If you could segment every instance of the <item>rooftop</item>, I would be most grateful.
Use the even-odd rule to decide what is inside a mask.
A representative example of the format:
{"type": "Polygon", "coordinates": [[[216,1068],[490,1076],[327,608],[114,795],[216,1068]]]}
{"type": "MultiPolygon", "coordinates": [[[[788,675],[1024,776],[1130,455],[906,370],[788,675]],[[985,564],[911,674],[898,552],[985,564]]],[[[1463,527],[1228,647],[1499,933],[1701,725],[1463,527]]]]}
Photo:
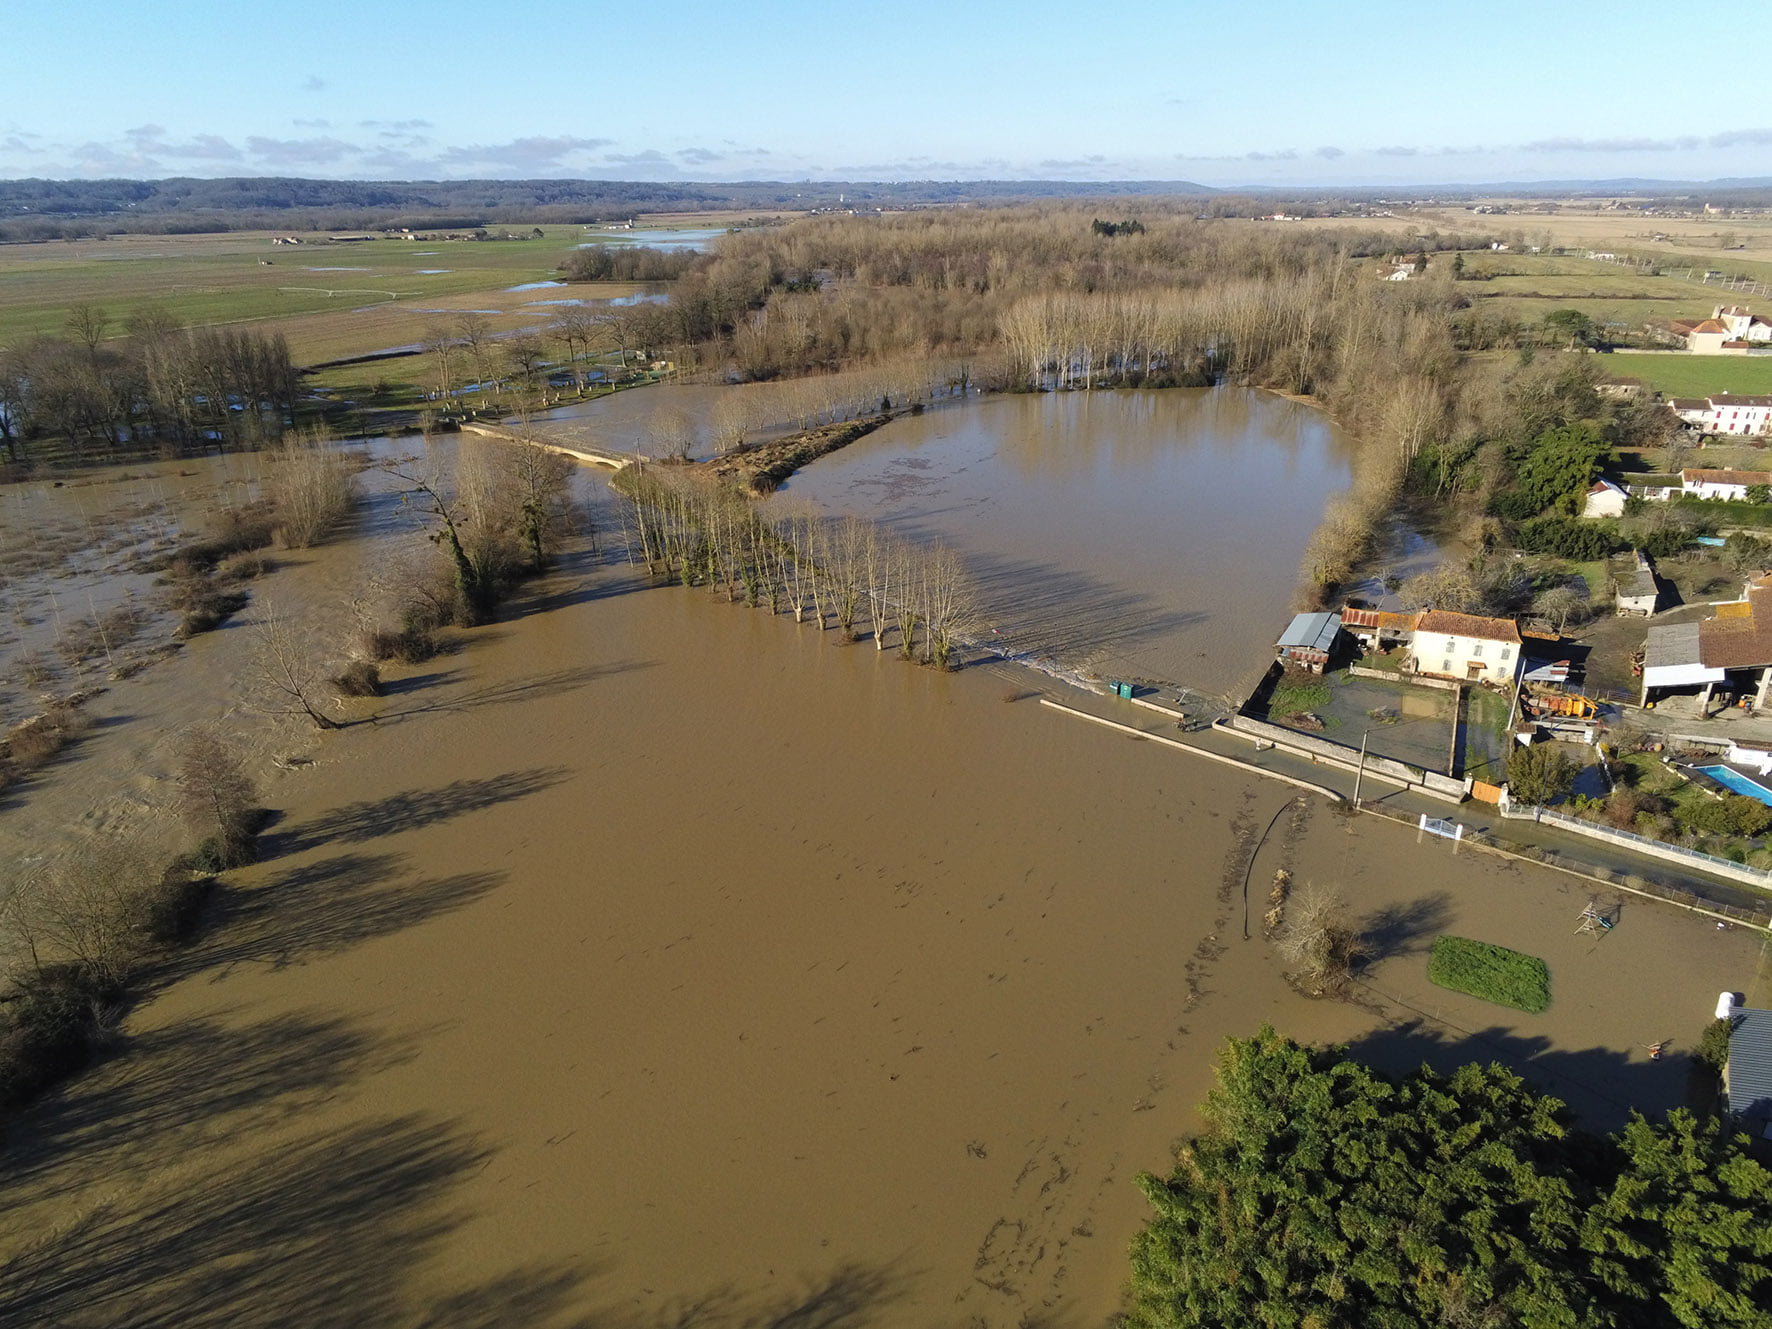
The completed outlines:
{"type": "Polygon", "coordinates": [[[1737,1007],[1731,1018],[1732,1027],[1727,1068],[1730,1110],[1738,1117],[1772,1117],[1772,1011],[1737,1007]]]}
{"type": "Polygon", "coordinates": [[[1417,633],[1436,634],[1517,643],[1521,640],[1517,626],[1513,620],[1492,618],[1445,611],[1430,611],[1422,615],[1416,626],[1417,633]]]}
{"type": "Polygon", "coordinates": [[[1761,484],[1772,484],[1772,472],[1723,469],[1686,468],[1680,472],[1683,484],[1723,484],[1749,486],[1761,484]]]}
{"type": "Polygon", "coordinates": [[[1329,612],[1297,614],[1276,644],[1279,649],[1292,648],[1328,652],[1341,628],[1340,614],[1329,612]]]}

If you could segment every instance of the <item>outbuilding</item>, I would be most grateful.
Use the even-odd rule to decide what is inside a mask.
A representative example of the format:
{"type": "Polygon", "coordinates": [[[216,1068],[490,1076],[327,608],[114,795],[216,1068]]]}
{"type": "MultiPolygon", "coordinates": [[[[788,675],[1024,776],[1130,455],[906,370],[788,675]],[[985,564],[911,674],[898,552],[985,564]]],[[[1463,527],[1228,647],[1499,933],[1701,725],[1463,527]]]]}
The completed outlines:
{"type": "Polygon", "coordinates": [[[1587,493],[1582,514],[1583,518],[1617,518],[1623,515],[1628,494],[1624,488],[1612,481],[1602,478],[1592,485],[1587,493]]]}
{"type": "Polygon", "coordinates": [[[1734,1006],[1730,1015],[1729,1051],[1723,1074],[1723,1088],[1728,1111],[1753,1138],[1772,1138],[1772,1011],[1734,1006]]]}
{"type": "Polygon", "coordinates": [[[1283,664],[1301,665],[1314,673],[1322,673],[1330,658],[1341,630],[1340,614],[1329,612],[1297,614],[1276,644],[1278,659],[1283,664]]]}

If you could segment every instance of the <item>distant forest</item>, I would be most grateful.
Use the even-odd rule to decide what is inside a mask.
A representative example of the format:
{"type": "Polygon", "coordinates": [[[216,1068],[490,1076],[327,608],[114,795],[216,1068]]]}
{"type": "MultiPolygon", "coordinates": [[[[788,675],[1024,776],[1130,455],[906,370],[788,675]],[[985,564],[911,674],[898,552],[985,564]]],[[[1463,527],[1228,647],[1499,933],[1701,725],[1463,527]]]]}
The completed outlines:
{"type": "Polygon", "coordinates": [[[1280,211],[1303,216],[1345,214],[1387,199],[1541,194],[1649,196],[1739,208],[1772,206],[1772,189],[1748,181],[1695,189],[1638,180],[1458,188],[1284,189],[1219,190],[1187,181],[748,182],[672,183],[581,180],[472,180],[429,182],[363,182],[271,177],[207,179],[57,181],[40,179],[0,180],[0,243],[68,239],[124,232],[164,234],[276,229],[335,230],[399,227],[470,228],[498,223],[596,223],[668,211],[795,211],[846,206],[866,209],[1084,199],[1103,201],[1160,197],[1189,202],[1202,216],[1233,217],[1280,211]]]}
{"type": "Polygon", "coordinates": [[[1216,191],[1188,182],[1067,183],[1018,181],[943,183],[748,182],[712,184],[561,180],[474,180],[431,182],[373,182],[251,177],[214,179],[56,181],[38,179],[0,180],[0,241],[49,240],[125,232],[174,234],[273,229],[378,229],[403,226],[470,228],[498,223],[594,223],[664,212],[730,210],[767,212],[845,206],[869,208],[1087,197],[1182,197],[1204,199],[1216,191]]]}

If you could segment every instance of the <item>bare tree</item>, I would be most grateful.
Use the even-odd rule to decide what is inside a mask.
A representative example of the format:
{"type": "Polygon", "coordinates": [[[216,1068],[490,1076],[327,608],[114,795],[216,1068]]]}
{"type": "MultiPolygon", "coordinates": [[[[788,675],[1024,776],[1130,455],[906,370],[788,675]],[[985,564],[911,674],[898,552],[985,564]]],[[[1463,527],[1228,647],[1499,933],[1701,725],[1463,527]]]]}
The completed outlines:
{"type": "Polygon", "coordinates": [[[271,465],[266,478],[266,490],[276,509],[280,542],[287,548],[306,548],[319,543],[350,509],[357,499],[356,467],[350,455],[323,434],[314,432],[287,436],[270,454],[271,465]]]}
{"type": "Polygon", "coordinates": [[[49,964],[70,964],[100,994],[115,994],[127,981],[145,949],[142,929],[148,893],[156,877],[143,852],[129,842],[115,842],[89,848],[52,866],[21,886],[9,906],[12,924],[21,934],[39,971],[49,964]]]}
{"type": "Polygon", "coordinates": [[[1294,978],[1304,990],[1314,995],[1328,995],[1343,988],[1357,965],[1368,955],[1368,947],[1348,918],[1346,901],[1332,889],[1311,883],[1291,898],[1287,905],[1285,927],[1275,944],[1282,958],[1294,968],[1294,978]]]}
{"type": "Polygon", "coordinates": [[[237,749],[210,729],[200,728],[188,731],[181,745],[178,778],[182,812],[187,822],[207,840],[213,840],[216,864],[228,868],[251,860],[252,820],[257,792],[237,749]]]}
{"type": "Polygon", "coordinates": [[[431,356],[435,377],[434,397],[440,402],[455,394],[455,357],[459,344],[453,331],[441,321],[425,324],[422,334],[422,343],[426,352],[431,356]]]}
{"type": "Polygon", "coordinates": [[[273,606],[267,603],[256,626],[246,669],[258,708],[266,714],[304,715],[318,728],[328,730],[342,727],[322,710],[329,693],[327,675],[315,635],[298,628],[273,606]]]}
{"type": "Polygon", "coordinates": [[[975,612],[975,597],[971,579],[958,552],[943,543],[923,551],[920,561],[920,596],[925,627],[925,661],[943,669],[951,668],[959,638],[970,624],[975,612]]]}

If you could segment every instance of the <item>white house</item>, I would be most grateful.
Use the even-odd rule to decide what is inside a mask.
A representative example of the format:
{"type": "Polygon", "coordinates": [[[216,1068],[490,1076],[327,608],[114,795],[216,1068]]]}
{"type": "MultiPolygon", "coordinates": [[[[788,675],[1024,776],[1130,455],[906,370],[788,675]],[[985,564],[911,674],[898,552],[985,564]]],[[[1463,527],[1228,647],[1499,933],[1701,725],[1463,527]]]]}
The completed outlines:
{"type": "Polygon", "coordinates": [[[1615,518],[1623,515],[1627,492],[1623,487],[1602,477],[1594,483],[1587,492],[1582,516],[1588,518],[1615,518]]]}
{"type": "Polygon", "coordinates": [[[1762,317],[1753,315],[1748,308],[1740,306],[1717,307],[1712,317],[1728,328],[1731,340],[1753,342],[1772,342],[1772,323],[1762,317]]]}
{"type": "Polygon", "coordinates": [[[1422,615],[1415,628],[1408,667],[1416,673],[1461,680],[1511,684],[1519,671],[1521,659],[1521,639],[1514,621],[1443,611],[1430,611],[1422,615]]]}
{"type": "Polygon", "coordinates": [[[1707,499],[1746,500],[1749,486],[1772,485],[1772,472],[1688,468],[1681,471],[1682,495],[1707,499]]]}
{"type": "Polygon", "coordinates": [[[1720,393],[1703,398],[1672,398],[1668,405],[1687,426],[1705,434],[1747,436],[1772,432],[1772,396],[1720,393]]]}
{"type": "Polygon", "coordinates": [[[1707,398],[1712,418],[1705,432],[1719,434],[1756,435],[1772,431],[1772,395],[1723,394],[1714,394],[1707,398]]]}
{"type": "Polygon", "coordinates": [[[1726,341],[1732,340],[1728,325],[1715,318],[1710,318],[1693,325],[1687,335],[1687,346],[1689,351],[1696,354],[1720,354],[1726,341]]]}

